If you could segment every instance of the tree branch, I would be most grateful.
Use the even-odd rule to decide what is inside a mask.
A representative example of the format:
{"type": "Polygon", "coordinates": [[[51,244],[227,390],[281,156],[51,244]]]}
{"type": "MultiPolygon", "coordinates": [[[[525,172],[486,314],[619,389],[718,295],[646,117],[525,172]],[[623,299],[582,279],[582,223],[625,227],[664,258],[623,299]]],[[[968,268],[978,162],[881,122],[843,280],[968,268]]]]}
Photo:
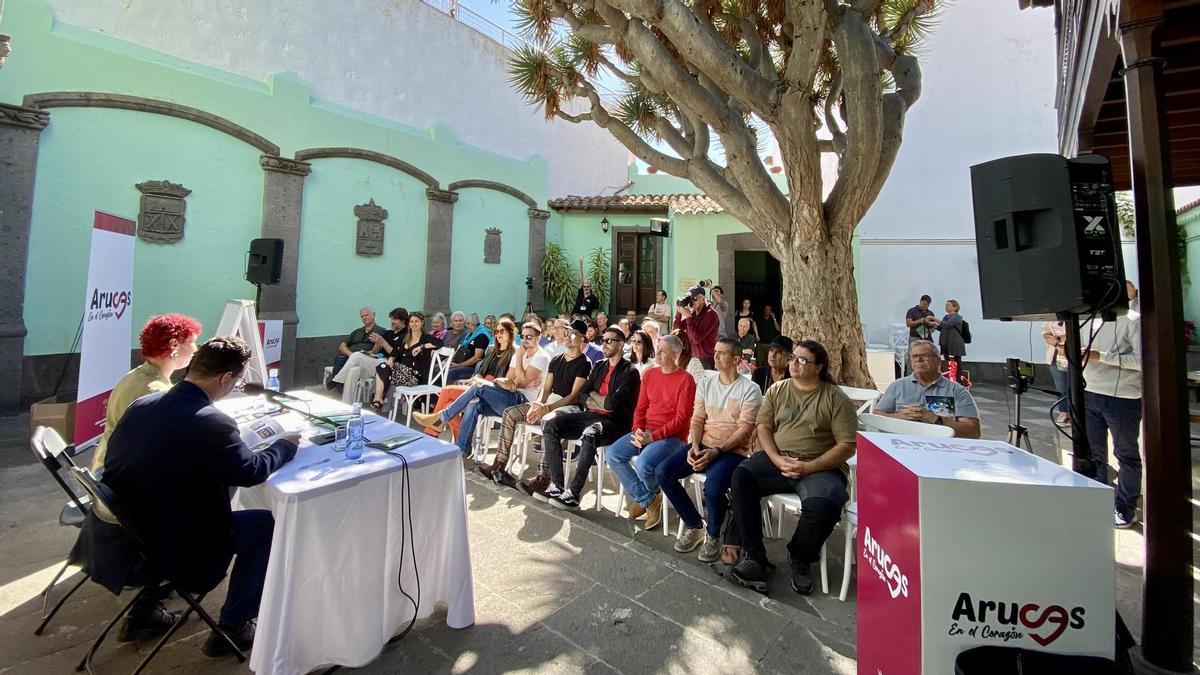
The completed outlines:
{"type": "Polygon", "coordinates": [[[832,31],[834,43],[844,75],[843,88],[847,113],[844,117],[847,127],[845,152],[840,163],[838,179],[825,204],[826,220],[832,223],[857,222],[853,215],[861,210],[862,196],[875,177],[882,143],[882,87],[879,76],[880,69],[876,53],[876,36],[859,12],[850,9],[844,12],[832,31]]]}
{"type": "Polygon", "coordinates": [[[652,24],[663,33],[682,57],[707,75],[723,89],[748,104],[753,111],[764,119],[775,119],[776,113],[772,96],[775,82],[761,74],[744,61],[735,49],[710,25],[700,20],[692,10],[679,0],[596,0],[597,3],[606,3],[641,20],[652,24]]]}

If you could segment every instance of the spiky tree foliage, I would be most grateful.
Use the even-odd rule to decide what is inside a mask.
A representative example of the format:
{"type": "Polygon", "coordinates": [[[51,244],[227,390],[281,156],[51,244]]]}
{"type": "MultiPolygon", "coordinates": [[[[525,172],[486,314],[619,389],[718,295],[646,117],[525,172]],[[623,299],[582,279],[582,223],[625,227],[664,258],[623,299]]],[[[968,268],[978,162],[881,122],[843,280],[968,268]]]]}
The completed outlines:
{"type": "Polygon", "coordinates": [[[855,227],[879,194],[900,146],[905,114],[919,97],[921,77],[914,49],[928,34],[937,0],[515,0],[523,31],[533,44],[512,54],[510,72],[514,86],[551,118],[593,123],[607,130],[641,160],[666,173],[689,179],[761,238],[781,264],[785,333],[820,340],[829,349],[833,374],[846,384],[869,385],[852,268],[851,240],[855,227]],[[766,125],[777,140],[788,187],[781,191],[760,158],[758,125],[766,125]],[[831,191],[823,198],[821,153],[837,154],[837,175],[831,191]],[[625,90],[616,103],[605,102],[597,84],[603,78],[621,82],[625,90]],[[575,98],[583,102],[582,112],[570,113],[563,105],[575,98]]]}

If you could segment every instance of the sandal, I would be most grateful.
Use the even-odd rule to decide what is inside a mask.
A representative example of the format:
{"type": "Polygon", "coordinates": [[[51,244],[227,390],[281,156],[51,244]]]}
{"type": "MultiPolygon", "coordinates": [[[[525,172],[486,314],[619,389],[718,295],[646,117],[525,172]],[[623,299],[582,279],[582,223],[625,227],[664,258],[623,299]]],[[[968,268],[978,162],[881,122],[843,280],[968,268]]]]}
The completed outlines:
{"type": "Polygon", "coordinates": [[[377,400],[373,400],[370,404],[372,408],[374,408],[377,412],[381,412],[384,405],[382,401],[377,400]]]}

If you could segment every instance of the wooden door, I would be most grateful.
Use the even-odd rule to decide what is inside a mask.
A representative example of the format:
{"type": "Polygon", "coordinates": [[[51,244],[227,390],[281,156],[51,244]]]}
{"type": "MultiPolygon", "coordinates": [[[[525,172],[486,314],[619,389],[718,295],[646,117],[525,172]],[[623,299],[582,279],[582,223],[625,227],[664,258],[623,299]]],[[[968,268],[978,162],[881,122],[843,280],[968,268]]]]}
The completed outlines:
{"type": "Polygon", "coordinates": [[[643,315],[655,301],[660,277],[661,258],[660,254],[662,237],[645,234],[639,234],[638,239],[637,272],[637,299],[636,306],[632,307],[639,316],[643,315]]]}
{"type": "Polygon", "coordinates": [[[621,314],[630,309],[635,310],[641,316],[655,301],[656,292],[661,284],[662,263],[661,258],[662,245],[660,237],[645,233],[631,232],[622,232],[617,234],[617,245],[615,255],[615,274],[613,282],[614,293],[612,305],[614,313],[621,314]]]}

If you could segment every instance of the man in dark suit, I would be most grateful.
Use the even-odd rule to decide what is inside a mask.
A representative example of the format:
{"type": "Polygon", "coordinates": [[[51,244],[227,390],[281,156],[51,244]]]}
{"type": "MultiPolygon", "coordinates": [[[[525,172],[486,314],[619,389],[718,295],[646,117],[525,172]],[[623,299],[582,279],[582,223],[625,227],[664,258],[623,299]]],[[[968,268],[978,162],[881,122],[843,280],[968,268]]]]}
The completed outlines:
{"type": "MultiPolygon", "coordinates": [[[[287,434],[257,454],[243,444],[235,421],[211,405],[237,388],[251,353],[249,345],[239,338],[214,337],[199,348],[193,358],[186,378],[168,391],[143,397],[128,408],[110,439],[103,481],[113,492],[131,526],[145,541],[151,570],[191,592],[205,593],[219,585],[233,557],[237,555],[218,623],[244,651],[251,647],[269,556],[273,526],[272,514],[265,510],[230,512],[230,486],[255,486],[296,455],[300,434],[287,434]]],[[[213,633],[202,648],[207,655],[218,656],[227,652],[229,647],[213,633]]]]}

